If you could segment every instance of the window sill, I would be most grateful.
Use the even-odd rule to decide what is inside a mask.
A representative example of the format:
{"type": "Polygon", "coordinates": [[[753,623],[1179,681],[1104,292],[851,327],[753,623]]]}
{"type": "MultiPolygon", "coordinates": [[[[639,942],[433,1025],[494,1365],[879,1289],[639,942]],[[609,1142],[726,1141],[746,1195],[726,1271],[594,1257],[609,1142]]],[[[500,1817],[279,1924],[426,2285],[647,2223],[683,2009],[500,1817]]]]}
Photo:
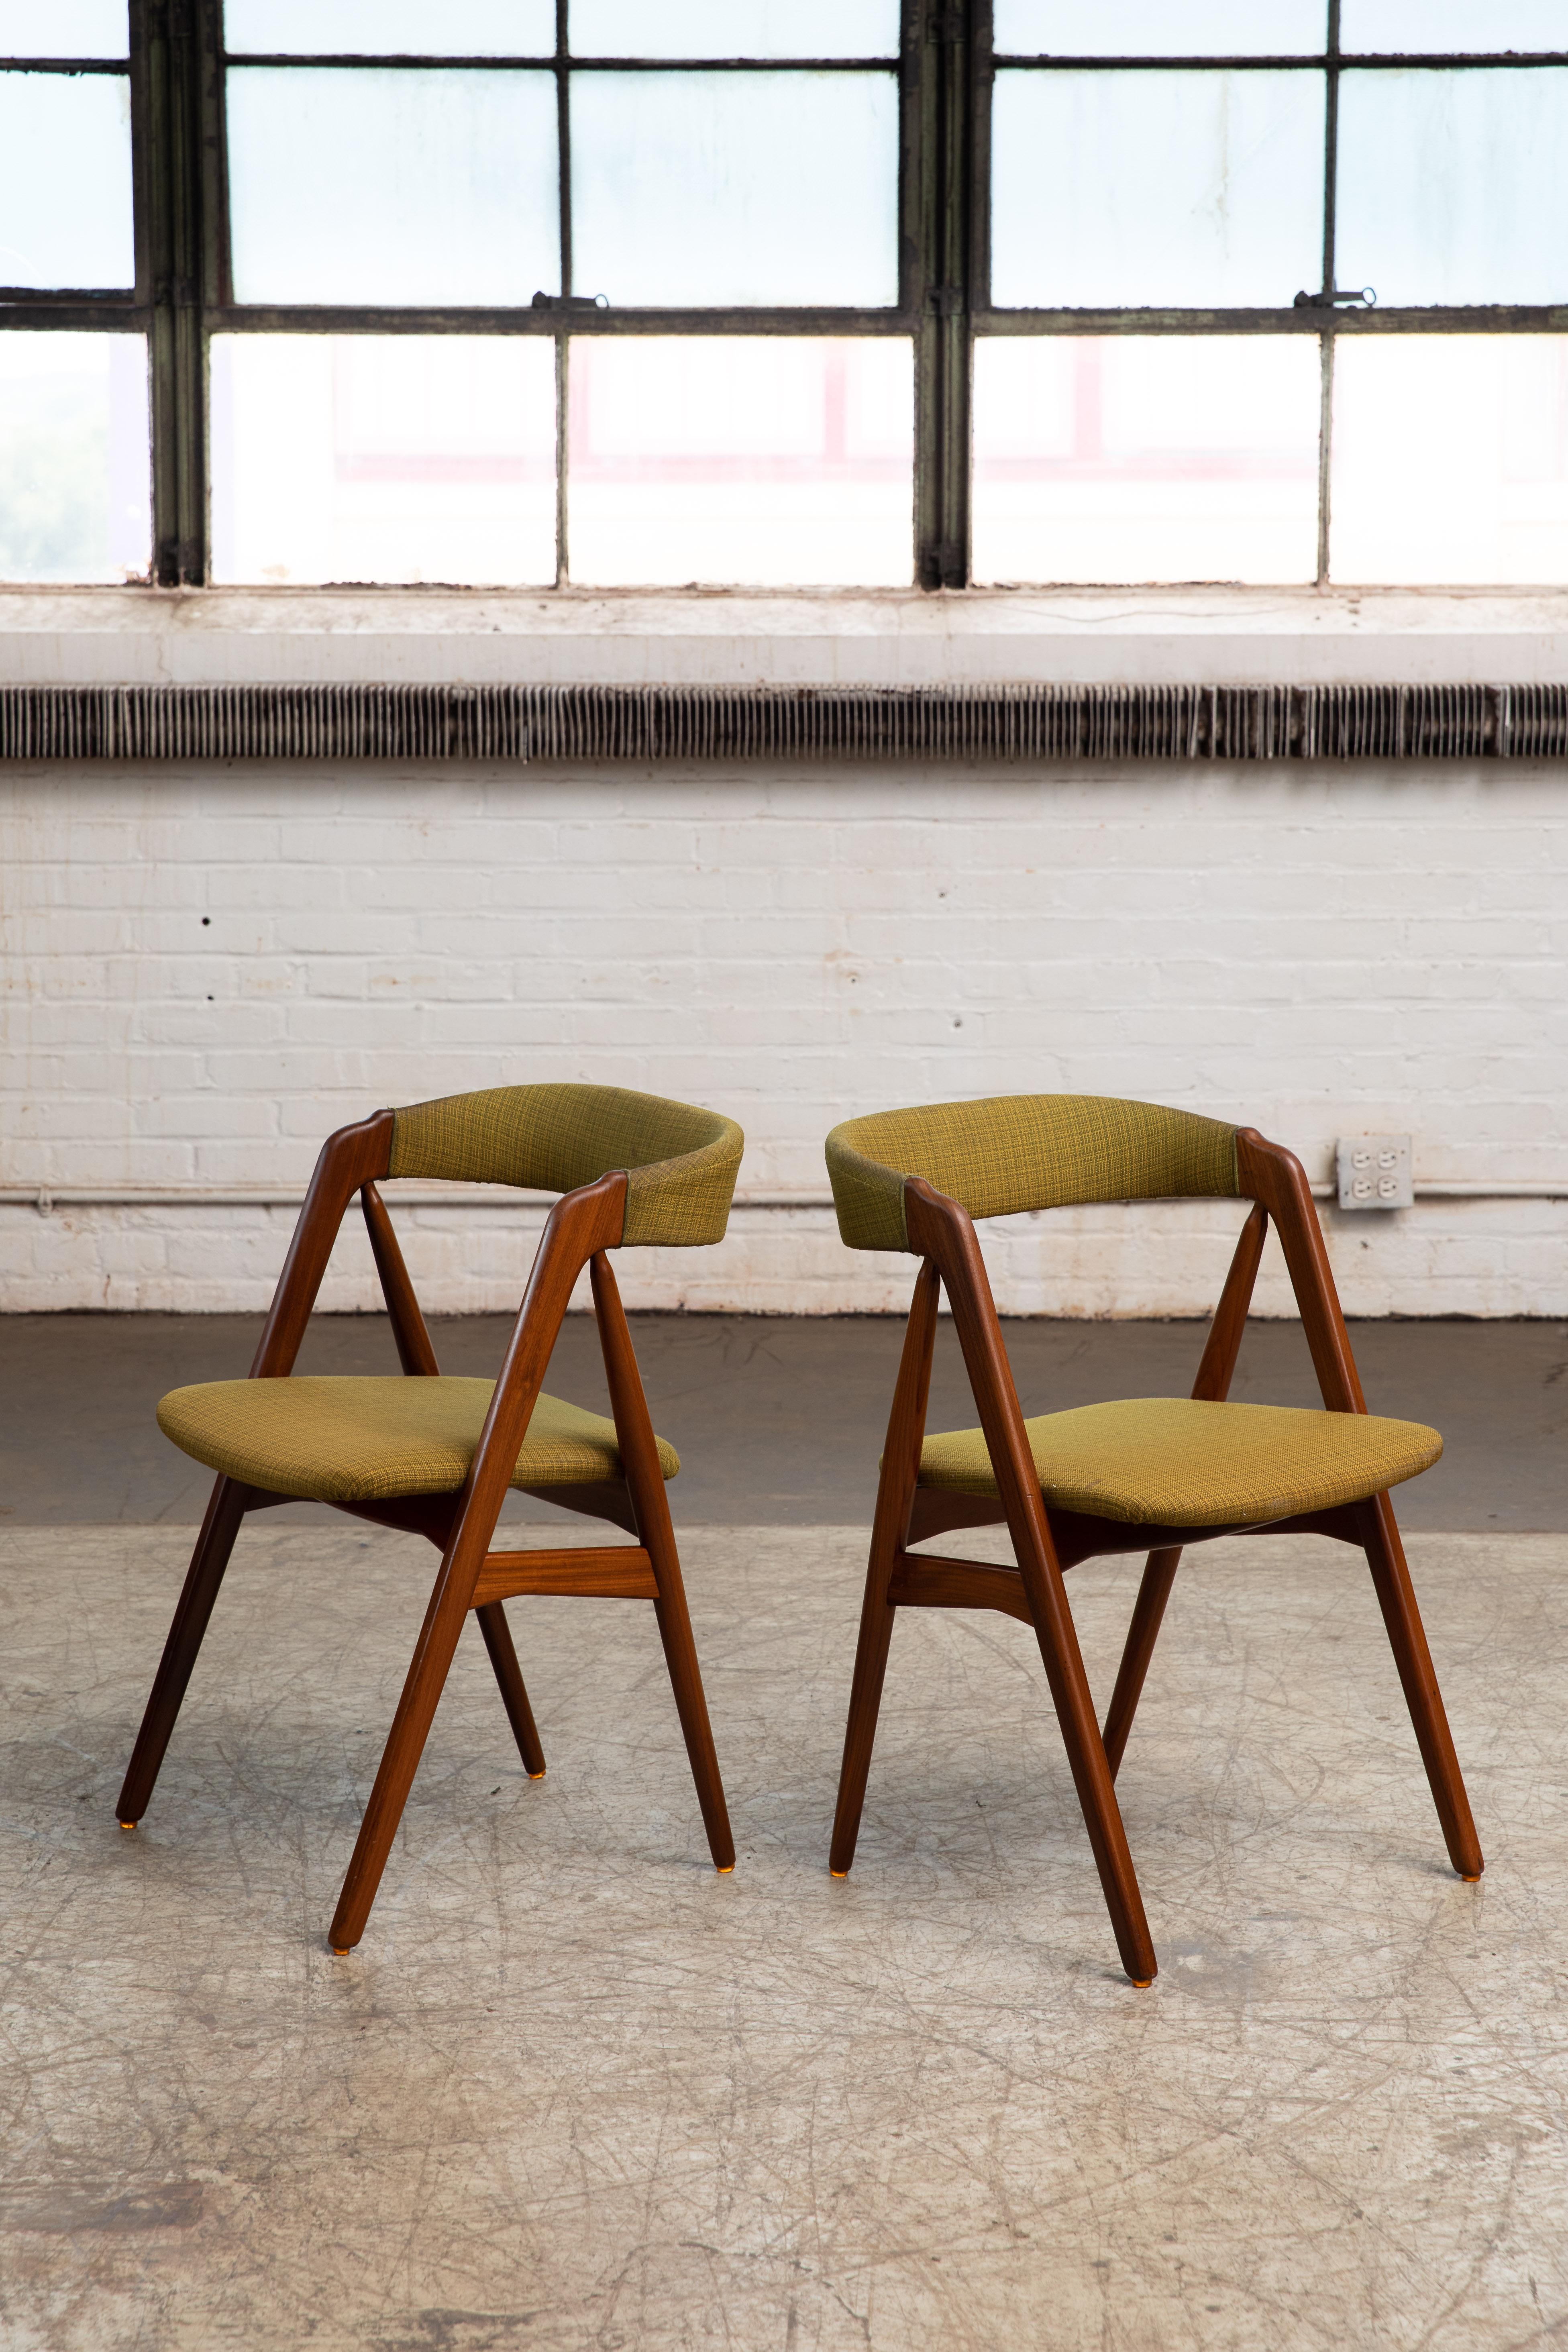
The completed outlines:
{"type": "Polygon", "coordinates": [[[372,588],[181,590],[37,587],[0,589],[0,683],[10,685],[448,684],[831,685],[911,688],[1012,683],[1236,686],[1536,684],[1568,677],[1568,589],[1351,590],[1203,588],[923,591],[510,591],[372,588]]]}

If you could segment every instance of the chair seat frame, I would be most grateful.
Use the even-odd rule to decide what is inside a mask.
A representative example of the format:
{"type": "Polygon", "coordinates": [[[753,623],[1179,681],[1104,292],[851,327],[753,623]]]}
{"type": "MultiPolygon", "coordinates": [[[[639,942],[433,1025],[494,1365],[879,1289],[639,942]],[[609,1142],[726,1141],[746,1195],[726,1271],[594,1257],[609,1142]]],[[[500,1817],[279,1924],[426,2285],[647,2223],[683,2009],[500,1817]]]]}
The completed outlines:
{"type": "MultiPolygon", "coordinates": [[[[910,1247],[921,1256],[882,1460],[830,1854],[830,1871],[842,1878],[853,1864],[896,1611],[912,1605],[999,1611],[1034,1627],[1122,1964],[1135,1986],[1152,1984],[1158,1967],[1114,1786],[1184,1549],[1236,1533],[1318,1532],[1364,1552],[1452,1865],[1468,1881],[1482,1875],[1482,1856],[1389,1495],[1258,1525],[1152,1528],[1049,1507],[1044,1498],[973,1222],[963,1205],[918,1177],[906,1178],[902,1192],[910,1247]],[[940,1294],[945,1288],[999,1492],[994,1499],[919,1486],[940,1294]],[[1065,1571],[1090,1557],[1147,1550],[1147,1559],[1102,1732],[1097,1717],[1063,1579],[1065,1571]],[[956,1528],[1005,1523],[1015,1549],[1016,1569],[914,1552],[910,1547],[956,1528]]],[[[1326,1410],[1365,1414],[1367,1411],[1310,1188],[1296,1156],[1247,1128],[1237,1132],[1238,1193],[1255,1203],[1242,1228],[1191,1392],[1195,1401],[1227,1399],[1270,1218],[1281,1244],[1326,1410]]]]}
{"type": "MultiPolygon", "coordinates": [[[[439,1550],[440,1564],[328,1936],[333,1951],[344,1954],[361,1940],[463,1626],[475,1614],[524,1766],[531,1779],[545,1775],[544,1755],[502,1603],[530,1593],[652,1601],[713,1862],[721,1873],[733,1869],[734,1847],[694,1643],[658,1446],[609,1253],[622,1243],[628,1180],[617,1171],[561,1196],[548,1216],[468,1473],[458,1492],[333,1507],[379,1525],[422,1534],[439,1550]],[[531,1495],[625,1528],[632,1543],[592,1549],[491,1549],[496,1526],[571,1297],[584,1265],[588,1268],[623,1475],[595,1484],[524,1488],[531,1495]]],[[[389,1110],[337,1131],[323,1145],[248,1378],[289,1377],[344,1213],[358,1192],[404,1376],[437,1376],[437,1356],[378,1184],[389,1172],[395,1115],[389,1110]]],[[[217,1475],[115,1811],[122,1829],[135,1828],[148,1805],[241,1524],[247,1514],[297,1499],[217,1475]]]]}

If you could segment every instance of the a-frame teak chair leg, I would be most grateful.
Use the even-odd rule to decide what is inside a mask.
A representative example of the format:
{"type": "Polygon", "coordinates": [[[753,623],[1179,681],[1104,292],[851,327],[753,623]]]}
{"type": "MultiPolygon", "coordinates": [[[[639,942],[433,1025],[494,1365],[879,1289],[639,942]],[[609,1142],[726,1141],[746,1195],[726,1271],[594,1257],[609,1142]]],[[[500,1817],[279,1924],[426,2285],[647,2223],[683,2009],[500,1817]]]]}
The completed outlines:
{"type": "Polygon", "coordinates": [[[690,1622],[658,1446],[616,1279],[606,1254],[600,1250],[590,1262],[592,1291],[622,1465],[642,1547],[647,1550],[659,1593],[654,1606],[676,1704],[714,1865],[722,1874],[734,1869],[735,1850],[690,1622]]]}
{"type": "Polygon", "coordinates": [[[120,1794],[115,1815],[123,1829],[134,1828],[146,1811],[218,1593],[246,1508],[246,1488],[222,1475],[215,1484],[120,1794]]]}
{"type": "Polygon", "coordinates": [[[1359,1507],[1358,1522],[1373,1580],[1452,1865],[1460,1877],[1474,1883],[1483,1874],[1484,1862],[1389,1496],[1385,1493],[1359,1507]]]}
{"type": "Polygon", "coordinates": [[[912,1297],[882,1460],[829,1857],[830,1874],[846,1877],[854,1862],[896,1612],[888,1593],[898,1556],[907,1538],[927,1412],[941,1281],[929,1258],[921,1266],[912,1297]]]}

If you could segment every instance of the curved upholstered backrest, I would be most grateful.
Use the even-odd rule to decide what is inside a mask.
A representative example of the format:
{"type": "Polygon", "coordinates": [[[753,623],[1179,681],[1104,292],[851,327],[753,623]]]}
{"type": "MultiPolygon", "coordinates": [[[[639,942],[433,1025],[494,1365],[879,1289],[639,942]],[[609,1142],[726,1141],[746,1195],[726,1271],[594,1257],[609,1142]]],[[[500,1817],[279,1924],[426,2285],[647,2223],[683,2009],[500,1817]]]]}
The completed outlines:
{"type": "Polygon", "coordinates": [[[628,1181],[623,1245],[714,1244],[723,1237],[743,1146],[742,1129],[717,1112],[618,1087],[558,1083],[499,1087],[437,1099],[395,1111],[389,1176],[500,1183],[564,1193],[614,1171],[626,1171],[628,1181]]]}
{"type": "Polygon", "coordinates": [[[1008,1097],[891,1110],[843,1122],[830,1133],[825,1148],[841,1237],[849,1247],[867,1249],[909,1249],[903,1195],[906,1178],[919,1176],[981,1218],[1077,1203],[1179,1196],[1235,1196],[1238,1192],[1235,1127],[1194,1114],[1117,1098],[1047,1095],[1008,1097]]]}

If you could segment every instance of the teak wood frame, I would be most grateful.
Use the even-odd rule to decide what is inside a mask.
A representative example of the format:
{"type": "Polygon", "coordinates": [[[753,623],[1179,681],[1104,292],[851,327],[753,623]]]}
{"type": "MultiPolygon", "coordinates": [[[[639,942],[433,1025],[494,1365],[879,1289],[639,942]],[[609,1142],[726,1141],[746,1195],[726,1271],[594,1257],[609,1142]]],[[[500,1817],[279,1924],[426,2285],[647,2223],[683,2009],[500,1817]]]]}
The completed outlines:
{"type": "MultiPolygon", "coordinates": [[[[1152,1983],[1158,1966],[1113,1787],[1184,1546],[1245,1530],[1240,1527],[1152,1528],[1046,1506],[973,1223],[962,1204],[912,1176],[903,1186],[908,1240],[921,1255],[882,1461],[830,1855],[833,1874],[847,1875],[854,1859],[895,1614],[904,1605],[999,1610],[1035,1629],[1122,1963],[1135,1986],[1152,1983]],[[919,1482],[940,1290],[944,1286],[1000,1494],[997,1500],[920,1487],[919,1482]],[[1099,1727],[1062,1577],[1089,1557],[1148,1549],[1148,1555],[1103,1732],[1099,1727]],[[911,1546],[954,1528],[1005,1522],[1015,1549],[1016,1570],[913,1552],[911,1546]]],[[[1295,1156],[1249,1129],[1237,1132],[1239,1193],[1255,1203],[1243,1226],[1192,1389],[1194,1399],[1223,1402],[1228,1394],[1269,1219],[1279,1234],[1326,1410],[1367,1412],[1307,1178],[1295,1156]]],[[[1366,1557],[1452,1864],[1467,1881],[1482,1874],[1482,1856],[1388,1494],[1285,1519],[1245,1532],[1316,1532],[1361,1548],[1366,1557]]]]}
{"type": "MultiPolygon", "coordinates": [[[[721,1873],[733,1868],[734,1851],[657,1445],[619,1293],[606,1254],[622,1241],[627,1178],[614,1171],[560,1198],[548,1217],[468,1477],[459,1492],[339,1507],[373,1522],[425,1535],[440,1551],[440,1565],[328,1937],[340,1955],[361,1940],[466,1616],[475,1612],[526,1770],[536,1779],[546,1770],[543,1754],[502,1602],[526,1593],[652,1601],[713,1860],[721,1873]],[[600,1549],[490,1550],[492,1536],[574,1286],[587,1264],[624,1477],[600,1484],[527,1489],[544,1499],[626,1528],[633,1543],[600,1549]]],[[[332,1134],[322,1148],[249,1375],[258,1380],[289,1376],[343,1215],[358,1192],[405,1376],[435,1376],[437,1360],[377,1182],[388,1173],[395,1119],[389,1110],[332,1134]]],[[[245,1514],[294,1499],[218,1475],[213,1490],[116,1809],[121,1826],[132,1829],[145,1812],[245,1514]]]]}

